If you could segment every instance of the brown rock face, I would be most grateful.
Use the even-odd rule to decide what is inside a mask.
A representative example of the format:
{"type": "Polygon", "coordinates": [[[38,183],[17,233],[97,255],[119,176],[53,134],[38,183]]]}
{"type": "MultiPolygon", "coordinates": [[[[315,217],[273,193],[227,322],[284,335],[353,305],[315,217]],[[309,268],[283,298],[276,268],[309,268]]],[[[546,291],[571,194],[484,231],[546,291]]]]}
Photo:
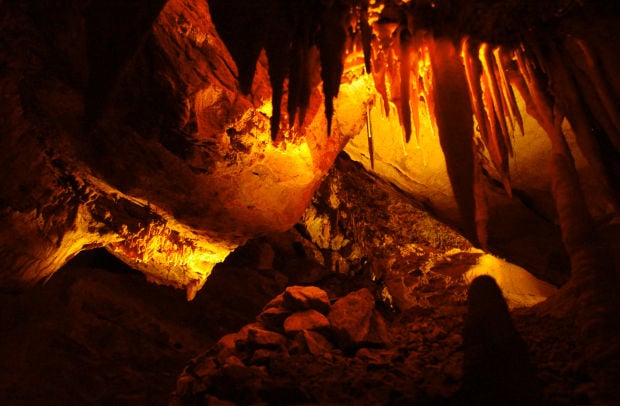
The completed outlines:
{"type": "Polygon", "coordinates": [[[325,314],[329,311],[330,305],[329,299],[327,293],[323,290],[319,288],[311,286],[306,287],[298,286],[290,286],[283,292],[283,302],[285,307],[292,310],[299,310],[312,309],[325,314]]]}
{"type": "Polygon", "coordinates": [[[376,337],[369,337],[374,334],[371,325],[374,317],[382,317],[375,312],[375,300],[369,290],[365,288],[351,293],[335,302],[331,309],[328,317],[339,345],[343,348],[350,349],[370,342],[377,343],[376,337]]]}
{"type": "Polygon", "coordinates": [[[285,333],[288,335],[293,335],[304,330],[319,330],[329,328],[330,324],[329,320],[322,314],[315,310],[308,310],[294,313],[285,320],[283,325],[285,333]]]}

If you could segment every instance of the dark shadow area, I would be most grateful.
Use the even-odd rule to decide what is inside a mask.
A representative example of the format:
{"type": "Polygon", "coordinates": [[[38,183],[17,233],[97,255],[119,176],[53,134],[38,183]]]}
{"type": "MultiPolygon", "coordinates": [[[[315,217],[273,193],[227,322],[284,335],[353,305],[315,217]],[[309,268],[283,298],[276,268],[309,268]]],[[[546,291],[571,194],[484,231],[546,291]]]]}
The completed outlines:
{"type": "Polygon", "coordinates": [[[192,302],[187,302],[185,291],[148,283],[144,275],[130,268],[102,248],[79,254],[50,278],[47,283],[38,285],[19,293],[0,293],[0,404],[7,405],[61,404],[66,405],[107,404],[136,404],[165,405],[184,366],[190,359],[211,346],[223,335],[236,330],[253,319],[265,303],[284,288],[283,281],[249,267],[224,263],[217,266],[203,288],[192,302]]]}
{"type": "Polygon", "coordinates": [[[463,405],[543,405],[541,386],[536,377],[534,368],[528,359],[528,352],[526,344],[516,330],[501,290],[492,277],[484,275],[476,278],[471,284],[468,293],[468,312],[465,318],[463,335],[464,357],[464,370],[461,397],[463,405]]]}
{"type": "Polygon", "coordinates": [[[464,68],[452,43],[447,41],[435,41],[432,51],[433,65],[433,74],[436,78],[435,89],[435,112],[441,147],[445,157],[446,166],[450,181],[459,210],[462,223],[462,232],[471,241],[477,241],[474,221],[475,217],[474,189],[474,160],[472,140],[473,116],[464,68]]]}

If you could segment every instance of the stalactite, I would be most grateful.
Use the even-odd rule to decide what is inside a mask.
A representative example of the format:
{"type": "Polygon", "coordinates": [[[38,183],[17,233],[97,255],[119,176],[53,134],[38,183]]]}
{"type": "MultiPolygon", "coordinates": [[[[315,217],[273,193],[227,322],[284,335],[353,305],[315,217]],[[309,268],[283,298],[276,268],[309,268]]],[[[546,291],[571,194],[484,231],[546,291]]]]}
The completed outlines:
{"type": "Polygon", "coordinates": [[[422,31],[418,31],[414,34],[411,55],[411,66],[410,93],[411,91],[410,100],[411,114],[417,146],[420,146],[420,135],[421,131],[420,124],[420,93],[418,89],[419,85],[420,67],[420,49],[424,44],[424,35],[422,31]]]}
{"type": "Polygon", "coordinates": [[[287,110],[289,118],[289,127],[293,128],[297,115],[299,127],[303,127],[306,111],[309,105],[311,89],[311,77],[313,65],[312,54],[312,37],[317,28],[318,22],[314,15],[313,3],[309,0],[305,0],[297,12],[293,25],[295,28],[295,34],[292,39],[291,62],[291,66],[289,78],[287,110]]]}
{"type": "Polygon", "coordinates": [[[372,75],[376,91],[381,95],[383,108],[385,114],[389,117],[389,100],[387,92],[386,77],[386,70],[387,64],[385,60],[385,55],[382,50],[377,50],[375,56],[373,59],[373,66],[372,75]]]}
{"type": "Polygon", "coordinates": [[[600,69],[597,62],[586,44],[581,40],[568,36],[566,43],[566,48],[570,57],[566,61],[578,83],[584,97],[592,112],[604,130],[612,144],[618,153],[620,153],[620,103],[609,91],[610,87],[604,73],[600,69]]]}
{"type": "Polygon", "coordinates": [[[375,35],[373,39],[373,49],[374,53],[372,73],[373,78],[377,92],[382,96],[384,111],[387,117],[390,112],[390,95],[388,94],[387,77],[391,63],[392,36],[397,27],[395,23],[380,23],[378,22],[373,25],[373,31],[375,35]]]}
{"type": "Polygon", "coordinates": [[[594,89],[597,93],[607,114],[608,114],[616,129],[616,131],[620,131],[620,117],[618,114],[620,107],[618,101],[614,95],[609,92],[610,86],[603,71],[601,71],[599,64],[595,57],[583,40],[574,37],[570,37],[576,44],[579,48],[583,56],[582,60],[588,68],[588,73],[594,85],[594,89]]]}
{"type": "Polygon", "coordinates": [[[365,68],[366,73],[370,74],[372,71],[372,67],[371,63],[372,53],[371,45],[372,41],[372,29],[369,22],[368,7],[368,0],[362,0],[361,2],[360,19],[359,23],[360,27],[362,46],[364,56],[365,68]]]}
{"type": "Polygon", "coordinates": [[[237,66],[239,86],[242,93],[249,94],[252,89],[252,84],[255,73],[257,61],[266,41],[270,27],[270,9],[269,4],[263,1],[249,0],[239,0],[243,3],[234,3],[228,0],[209,0],[209,8],[213,21],[217,28],[218,33],[227,47],[237,66]],[[235,16],[234,24],[228,24],[231,15],[235,16]]]}
{"type": "Polygon", "coordinates": [[[551,42],[547,47],[551,74],[555,77],[551,87],[568,119],[575,134],[577,142],[581,151],[601,182],[610,202],[617,208],[620,202],[606,169],[601,153],[601,147],[598,141],[594,130],[598,125],[585,102],[580,90],[566,60],[567,56],[560,53],[555,43],[551,42]]]}
{"type": "MultiPolygon", "coordinates": [[[[419,147],[420,144],[420,136],[421,130],[420,125],[419,108],[420,98],[416,84],[416,80],[412,80],[411,83],[411,94],[410,98],[411,102],[410,105],[411,111],[411,115],[416,142],[419,147]]],[[[417,77],[414,72],[413,78],[416,79],[417,77]]]]}
{"type": "Polygon", "coordinates": [[[295,34],[295,29],[290,18],[290,9],[286,7],[279,7],[274,3],[270,15],[270,25],[265,48],[269,63],[269,72],[270,82],[272,89],[272,115],[270,121],[271,138],[275,141],[278,136],[281,113],[281,108],[285,79],[290,75],[290,63],[291,59],[290,38],[295,34]]]}
{"type": "Polygon", "coordinates": [[[501,86],[502,97],[506,104],[507,110],[510,116],[510,120],[514,132],[514,122],[516,121],[522,136],[524,133],[524,129],[523,120],[521,115],[512,89],[506,76],[506,69],[504,59],[509,57],[507,57],[501,47],[498,47],[493,50],[493,54],[495,58],[495,62],[499,76],[499,82],[501,86]]]}
{"type": "Polygon", "coordinates": [[[425,44],[421,49],[423,65],[424,68],[420,75],[420,80],[422,92],[422,96],[426,102],[427,112],[427,116],[429,120],[429,127],[430,127],[434,137],[439,137],[439,132],[436,120],[434,90],[434,82],[430,56],[427,44],[425,44]]]}
{"type": "Polygon", "coordinates": [[[374,145],[372,131],[371,115],[371,110],[369,104],[366,104],[366,120],[367,134],[368,150],[371,167],[374,171],[374,145]]]}
{"type": "Polygon", "coordinates": [[[401,27],[399,35],[399,48],[398,46],[400,63],[400,86],[399,109],[400,120],[404,131],[404,139],[407,144],[410,139],[412,130],[410,101],[411,75],[411,46],[412,40],[411,35],[406,27],[401,27]]]}
{"type": "Polygon", "coordinates": [[[325,5],[321,12],[320,20],[319,43],[321,66],[321,75],[323,82],[325,113],[327,120],[327,131],[328,137],[331,133],[332,123],[332,118],[334,111],[333,99],[338,95],[339,88],[344,66],[343,61],[347,32],[345,26],[345,22],[347,15],[350,11],[348,6],[344,0],[335,0],[325,5]]]}
{"type": "Polygon", "coordinates": [[[482,101],[489,125],[488,139],[485,145],[489,151],[493,164],[498,171],[505,189],[508,195],[512,197],[512,192],[509,175],[508,154],[508,149],[506,145],[505,126],[501,124],[504,118],[498,93],[494,75],[489,63],[488,44],[482,44],[479,49],[479,57],[482,67],[480,78],[482,91],[482,101]]]}
{"type": "Polygon", "coordinates": [[[490,56],[492,55],[488,45],[484,43],[480,46],[479,53],[479,57],[482,64],[485,81],[492,105],[490,106],[493,112],[489,111],[491,123],[493,123],[493,116],[495,116],[496,124],[499,124],[499,130],[502,132],[494,135],[497,137],[501,136],[504,141],[508,132],[508,131],[505,119],[505,113],[503,108],[502,97],[497,83],[494,66],[494,59],[490,56]]]}
{"type": "Polygon", "coordinates": [[[470,39],[464,38],[461,44],[461,56],[464,60],[464,64],[469,90],[472,107],[478,126],[478,130],[485,144],[489,144],[489,139],[490,125],[486,114],[484,110],[484,103],[482,97],[482,87],[481,89],[479,78],[481,74],[478,64],[472,55],[469,40],[470,39]]]}
{"type": "Polygon", "coordinates": [[[508,163],[508,157],[514,157],[514,152],[512,146],[512,140],[511,135],[513,138],[515,132],[514,123],[508,106],[509,104],[502,85],[502,78],[499,69],[500,69],[495,60],[495,58],[490,58],[489,63],[491,70],[494,90],[497,91],[497,95],[500,105],[498,113],[502,131],[503,142],[506,148],[507,152],[506,162],[508,163]],[[510,130],[509,132],[508,125],[510,123],[510,130]]]}
{"type": "Polygon", "coordinates": [[[473,114],[470,102],[469,90],[463,65],[452,42],[445,39],[438,39],[428,43],[432,66],[432,78],[436,78],[436,82],[432,89],[436,106],[434,111],[438,128],[438,135],[441,148],[445,157],[446,169],[465,232],[472,238],[476,234],[475,215],[474,186],[474,172],[475,164],[473,140],[473,114]]]}

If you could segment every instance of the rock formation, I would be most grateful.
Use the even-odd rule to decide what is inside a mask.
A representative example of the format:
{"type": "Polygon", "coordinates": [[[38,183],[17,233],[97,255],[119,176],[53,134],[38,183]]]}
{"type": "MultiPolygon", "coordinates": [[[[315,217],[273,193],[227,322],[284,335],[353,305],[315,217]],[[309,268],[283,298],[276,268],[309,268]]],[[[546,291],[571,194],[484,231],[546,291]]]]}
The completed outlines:
{"type": "MultiPolygon", "coordinates": [[[[394,273],[382,274],[390,262],[358,241],[335,239],[322,220],[333,215],[355,238],[366,235],[349,219],[339,217],[346,205],[334,199],[318,208],[309,204],[344,146],[351,157],[421,200],[426,208],[458,230],[474,245],[509,257],[563,288],[543,309],[551,315],[575,315],[585,356],[599,387],[594,399],[603,403],[619,397],[613,382],[620,362],[620,347],[608,338],[618,333],[618,211],[620,191],[620,93],[617,10],[605,0],[501,1],[287,0],[174,0],[110,2],[103,0],[24,1],[8,0],[0,3],[0,88],[1,92],[0,189],[0,289],[13,292],[46,280],[78,252],[102,246],[154,282],[185,289],[190,300],[203,285],[214,266],[249,239],[298,227],[314,240],[326,268],[337,271],[369,263],[394,291],[394,273]]],[[[278,350],[287,338],[256,330],[246,340],[267,351],[278,350]]],[[[318,315],[305,314],[303,320],[288,321],[291,334],[307,322],[325,324],[318,315]]],[[[276,310],[264,315],[279,323],[282,313],[276,310]]],[[[319,347],[324,344],[315,336],[303,336],[319,347]]],[[[353,339],[343,332],[339,345],[353,339]]]]}

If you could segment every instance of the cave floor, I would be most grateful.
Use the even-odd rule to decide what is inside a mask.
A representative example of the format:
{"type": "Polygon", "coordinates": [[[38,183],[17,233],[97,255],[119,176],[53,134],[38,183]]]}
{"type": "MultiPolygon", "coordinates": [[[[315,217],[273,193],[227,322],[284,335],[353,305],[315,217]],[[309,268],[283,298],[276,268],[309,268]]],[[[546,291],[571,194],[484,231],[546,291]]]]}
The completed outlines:
{"type": "MultiPolygon", "coordinates": [[[[100,251],[79,255],[45,284],[22,293],[1,293],[0,378],[0,403],[10,405],[51,404],[168,404],[178,378],[188,361],[212,347],[219,338],[253,321],[266,303],[284,289],[291,278],[278,271],[267,272],[232,263],[219,266],[194,301],[186,302],[183,292],[147,283],[141,276],[100,251]]],[[[467,312],[465,284],[458,278],[435,275],[418,289],[428,306],[415,306],[406,311],[396,312],[378,305],[387,323],[392,343],[382,348],[361,348],[351,354],[337,350],[321,355],[303,354],[272,357],[261,369],[269,377],[260,383],[229,383],[233,391],[256,390],[243,385],[258,385],[265,404],[311,403],[318,404],[461,404],[460,390],[463,380],[463,325],[467,312]]],[[[575,344],[575,330],[571,320],[537,316],[535,308],[512,311],[513,323],[525,342],[544,395],[541,404],[586,404],[589,380],[575,344]]],[[[363,276],[347,277],[332,274],[314,282],[334,297],[364,287],[373,288],[373,282],[363,276]]]]}

